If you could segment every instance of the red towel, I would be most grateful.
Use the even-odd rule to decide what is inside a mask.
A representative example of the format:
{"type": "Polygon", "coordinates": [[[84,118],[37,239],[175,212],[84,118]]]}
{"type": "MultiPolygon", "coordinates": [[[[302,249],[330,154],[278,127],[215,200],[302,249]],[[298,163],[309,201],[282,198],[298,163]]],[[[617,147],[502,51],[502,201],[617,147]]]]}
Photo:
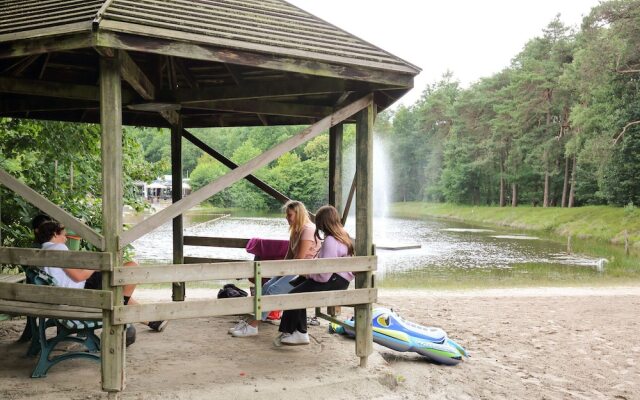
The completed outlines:
{"type": "Polygon", "coordinates": [[[251,254],[255,255],[257,259],[264,260],[279,260],[284,259],[287,253],[289,242],[288,240],[260,239],[262,238],[251,238],[246,246],[246,251],[251,254]]]}

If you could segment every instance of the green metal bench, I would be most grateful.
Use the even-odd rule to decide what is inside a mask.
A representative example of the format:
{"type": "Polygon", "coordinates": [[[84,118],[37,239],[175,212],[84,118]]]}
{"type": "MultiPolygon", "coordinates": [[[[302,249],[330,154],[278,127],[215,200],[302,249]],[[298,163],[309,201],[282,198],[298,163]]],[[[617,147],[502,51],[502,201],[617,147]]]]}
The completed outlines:
{"type": "MultiPolygon", "coordinates": [[[[34,378],[44,377],[49,369],[54,365],[62,361],[72,359],[88,359],[100,362],[100,339],[95,333],[95,329],[101,329],[103,323],[99,320],[79,320],[61,319],[42,317],[38,317],[35,329],[38,334],[33,333],[32,342],[29,351],[33,351],[38,348],[39,358],[36,366],[33,371],[31,376],[34,378]],[[85,346],[87,351],[68,351],[58,355],[52,356],[52,353],[58,344],[66,342],[79,343],[85,346]],[[51,327],[56,327],[57,331],[55,336],[48,339],[46,336],[46,330],[51,327]]],[[[45,285],[52,286],[53,282],[52,278],[42,271],[38,271],[33,280],[35,285],[45,285]]]]}

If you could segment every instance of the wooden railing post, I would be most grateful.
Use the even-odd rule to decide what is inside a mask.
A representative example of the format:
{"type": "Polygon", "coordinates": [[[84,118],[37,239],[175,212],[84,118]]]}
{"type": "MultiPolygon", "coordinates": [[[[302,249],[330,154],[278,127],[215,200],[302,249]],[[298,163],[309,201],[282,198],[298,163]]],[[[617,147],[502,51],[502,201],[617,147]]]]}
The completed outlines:
{"type": "MultiPolygon", "coordinates": [[[[100,60],[100,104],[102,135],[101,140],[102,153],[103,205],[103,232],[105,244],[105,251],[112,255],[113,264],[122,266],[122,257],[119,247],[119,237],[122,231],[123,187],[122,172],[122,107],[120,65],[118,56],[109,58],[102,56],[100,60]]],[[[118,392],[123,390],[125,385],[125,350],[124,325],[112,325],[112,311],[104,311],[101,345],[102,383],[103,390],[109,392],[118,392]]],[[[119,286],[112,286],[111,277],[113,271],[103,271],[103,277],[102,281],[103,289],[111,291],[114,306],[119,306],[123,304],[123,288],[119,286]]]]}
{"type": "Polygon", "coordinates": [[[261,302],[262,292],[262,279],[261,266],[260,262],[254,262],[254,282],[255,287],[254,296],[254,319],[260,322],[261,318],[262,308],[261,302]]]}
{"type": "MultiPolygon", "coordinates": [[[[356,127],[356,255],[361,256],[372,255],[372,210],[373,204],[372,199],[373,175],[373,127],[375,108],[374,104],[371,104],[357,114],[356,127]]],[[[356,354],[360,359],[360,367],[366,367],[368,356],[373,352],[373,336],[371,320],[372,316],[372,303],[355,306],[356,354]]],[[[357,289],[372,287],[372,272],[361,272],[356,274],[356,280],[355,285],[357,289]]]]}

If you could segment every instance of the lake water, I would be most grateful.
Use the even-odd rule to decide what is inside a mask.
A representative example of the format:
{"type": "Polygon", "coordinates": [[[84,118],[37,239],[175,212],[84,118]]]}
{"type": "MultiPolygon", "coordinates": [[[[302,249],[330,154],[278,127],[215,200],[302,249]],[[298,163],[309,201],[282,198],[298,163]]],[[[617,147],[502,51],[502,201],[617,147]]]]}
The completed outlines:
{"type": "MultiPolygon", "coordinates": [[[[512,231],[481,228],[449,221],[422,219],[374,218],[374,243],[379,246],[394,245],[421,245],[418,249],[395,250],[377,249],[379,260],[376,282],[381,286],[398,287],[413,287],[448,286],[476,280],[527,282],[543,280],[560,281],[574,280],[597,275],[595,257],[566,254],[566,244],[512,231]]],[[[280,216],[251,217],[231,215],[222,218],[217,214],[196,211],[185,215],[185,235],[246,238],[257,237],[279,239],[288,239],[287,222],[280,216]]],[[[172,258],[171,224],[166,224],[133,243],[138,261],[142,263],[169,263],[172,258]]],[[[185,246],[184,255],[189,256],[237,259],[253,259],[244,249],[237,249],[185,246]]],[[[351,235],[356,234],[352,218],[345,226],[351,235]]]]}

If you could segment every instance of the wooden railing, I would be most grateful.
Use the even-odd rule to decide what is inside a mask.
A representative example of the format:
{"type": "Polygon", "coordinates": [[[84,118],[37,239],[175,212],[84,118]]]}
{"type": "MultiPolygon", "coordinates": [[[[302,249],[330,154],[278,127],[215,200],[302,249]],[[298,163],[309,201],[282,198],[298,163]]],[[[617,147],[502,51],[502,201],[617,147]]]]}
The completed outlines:
{"type": "MultiPolygon", "coordinates": [[[[235,262],[119,267],[115,268],[112,277],[114,286],[122,286],[130,284],[158,283],[180,281],[198,281],[228,279],[254,278],[256,282],[260,282],[262,276],[272,276],[349,271],[356,273],[372,272],[376,270],[377,260],[376,256],[327,259],[268,261],[247,261],[235,262]]],[[[281,310],[327,306],[367,304],[375,302],[377,298],[377,289],[371,288],[281,295],[263,296],[257,285],[255,296],[244,298],[218,299],[182,302],[142,304],[114,307],[114,324],[120,324],[153,320],[190,318],[251,313],[258,317],[262,311],[281,310]]]]}
{"type": "MultiPolygon", "coordinates": [[[[113,310],[112,292],[107,290],[82,290],[58,287],[34,285],[28,285],[20,283],[0,283],[0,311],[12,314],[48,317],[67,319],[103,319],[102,310],[113,310]]],[[[112,270],[112,262],[110,253],[75,251],[63,251],[2,247],[0,251],[0,264],[15,264],[33,266],[50,266],[63,268],[86,269],[108,271],[112,270]]]]}

